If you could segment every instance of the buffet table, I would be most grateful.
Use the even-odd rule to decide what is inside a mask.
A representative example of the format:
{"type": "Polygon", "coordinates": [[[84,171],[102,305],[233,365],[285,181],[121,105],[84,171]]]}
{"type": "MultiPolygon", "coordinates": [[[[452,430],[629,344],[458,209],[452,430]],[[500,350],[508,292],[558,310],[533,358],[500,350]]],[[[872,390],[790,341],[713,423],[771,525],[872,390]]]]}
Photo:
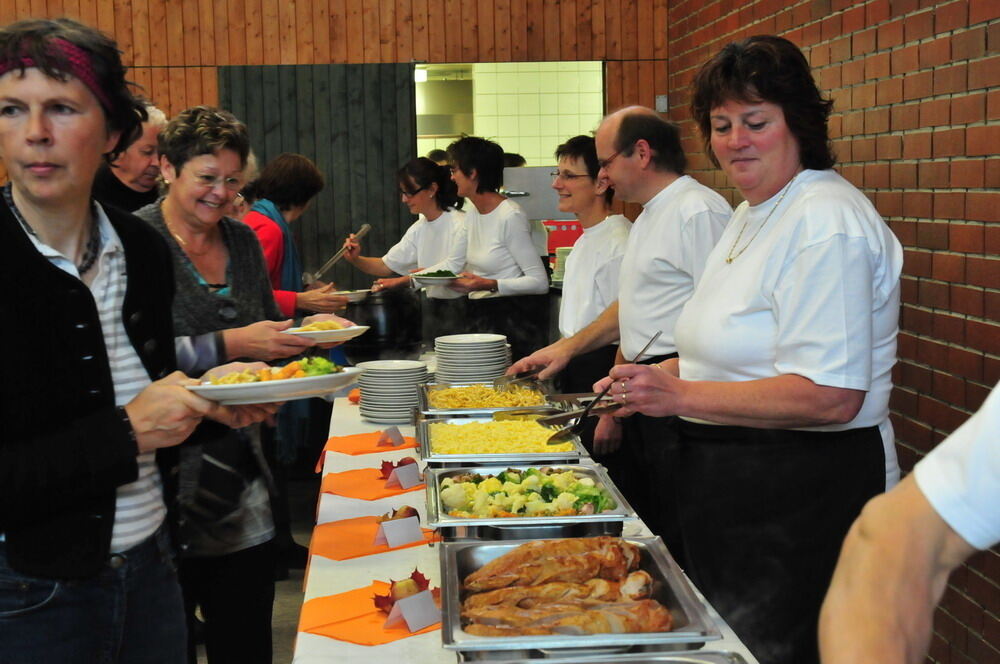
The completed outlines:
{"type": "MultiPolygon", "coordinates": [[[[338,561],[312,554],[305,578],[304,602],[368,585],[374,580],[404,579],[416,568],[430,579],[432,587],[440,586],[439,547],[423,545],[338,561]]],[[[376,646],[364,646],[302,631],[300,625],[293,657],[294,664],[316,664],[334,661],[373,664],[425,664],[457,661],[456,654],[442,649],[440,629],[376,646]]],[[[360,500],[321,492],[317,507],[317,525],[360,516],[377,516],[404,505],[415,507],[421,514],[421,523],[426,523],[426,509],[423,491],[414,491],[378,500],[360,500]]],[[[397,450],[388,449],[384,452],[354,456],[331,452],[326,453],[322,471],[324,475],[347,470],[376,467],[382,460],[396,461],[405,456],[418,457],[418,450],[412,448],[397,450]]],[[[362,421],[358,406],[341,397],[334,401],[330,426],[330,436],[339,436],[380,431],[387,426],[362,421]]],[[[716,622],[724,638],[706,643],[707,650],[733,652],[742,656],[748,664],[758,664],[756,660],[714,610],[710,609],[710,615],[716,622]]],[[[647,536],[651,534],[641,521],[626,526],[625,536],[647,536]]],[[[415,435],[413,426],[400,425],[399,429],[406,436],[415,435]]]]}

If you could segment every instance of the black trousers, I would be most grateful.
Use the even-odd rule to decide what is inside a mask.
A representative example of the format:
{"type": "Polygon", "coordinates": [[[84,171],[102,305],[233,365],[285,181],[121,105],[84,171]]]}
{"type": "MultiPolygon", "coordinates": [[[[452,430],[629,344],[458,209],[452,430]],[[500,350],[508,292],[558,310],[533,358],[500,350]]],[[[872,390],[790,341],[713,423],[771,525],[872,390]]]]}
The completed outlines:
{"type": "Polygon", "coordinates": [[[549,311],[548,294],[469,299],[467,303],[468,318],[466,328],[467,332],[494,333],[505,335],[511,347],[512,361],[516,361],[548,343],[549,311]]]}
{"type": "Polygon", "coordinates": [[[435,337],[468,332],[467,323],[467,308],[468,298],[464,297],[444,299],[426,297],[422,299],[421,309],[422,321],[422,334],[425,345],[430,348],[434,347],[435,337]]]}
{"type": "Polygon", "coordinates": [[[679,436],[674,477],[682,535],[690,577],[760,661],[770,664],[819,664],[817,635],[819,610],[830,581],[844,536],[866,502],[885,488],[884,451],[877,427],[840,432],[810,432],[704,425],[677,420],[679,436]]]}
{"type": "Polygon", "coordinates": [[[206,653],[209,664],[270,664],[272,660],[272,611],[274,594],[275,542],[270,541],[235,553],[213,557],[193,557],[180,559],[179,574],[188,622],[188,654],[190,664],[196,664],[197,660],[192,625],[195,606],[200,606],[205,620],[205,639],[206,653]]]}

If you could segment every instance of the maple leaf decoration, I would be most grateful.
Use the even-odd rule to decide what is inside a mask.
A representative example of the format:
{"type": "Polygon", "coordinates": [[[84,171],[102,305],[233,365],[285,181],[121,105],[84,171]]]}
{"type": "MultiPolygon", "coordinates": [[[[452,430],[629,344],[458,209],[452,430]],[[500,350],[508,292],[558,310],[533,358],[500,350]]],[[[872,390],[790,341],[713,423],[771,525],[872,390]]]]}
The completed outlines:
{"type": "Polygon", "coordinates": [[[381,464],[380,471],[381,479],[387,480],[393,471],[394,469],[417,462],[414,458],[407,456],[400,459],[398,463],[393,463],[390,461],[382,461],[381,464]]]}
{"type": "MultiPolygon", "coordinates": [[[[394,594],[398,594],[398,586],[403,585],[407,581],[412,581],[416,586],[416,590],[406,594],[406,596],[427,590],[430,585],[429,579],[417,570],[416,568],[407,580],[397,581],[390,580],[390,592],[386,595],[382,595],[374,594],[373,599],[375,608],[388,615],[392,609],[397,600],[394,594]]],[[[437,605],[440,606],[440,588],[436,588],[432,590],[432,597],[437,605]]]]}

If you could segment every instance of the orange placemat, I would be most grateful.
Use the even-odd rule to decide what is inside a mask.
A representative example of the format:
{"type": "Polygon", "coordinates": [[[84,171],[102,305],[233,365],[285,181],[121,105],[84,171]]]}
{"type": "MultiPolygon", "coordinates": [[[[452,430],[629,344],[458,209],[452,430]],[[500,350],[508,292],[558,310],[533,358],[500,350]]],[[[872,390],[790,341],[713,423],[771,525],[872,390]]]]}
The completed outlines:
{"type": "Polygon", "coordinates": [[[417,443],[414,437],[404,436],[404,444],[396,447],[390,446],[378,446],[377,443],[381,435],[381,431],[343,436],[336,436],[329,438],[318,460],[315,471],[321,473],[326,451],[332,451],[350,455],[358,455],[413,448],[417,448],[417,443]]]}
{"type": "Polygon", "coordinates": [[[376,545],[374,542],[378,529],[375,515],[348,519],[317,525],[310,541],[310,553],[323,556],[335,560],[345,560],[400,549],[423,545],[433,541],[439,541],[440,537],[431,529],[423,529],[424,540],[392,549],[384,544],[376,545]]]}
{"type": "Polygon", "coordinates": [[[387,616],[374,607],[372,599],[375,594],[385,595],[389,593],[390,584],[380,581],[373,581],[371,585],[335,595],[316,598],[304,603],[300,614],[299,631],[316,634],[360,645],[373,646],[387,643],[418,634],[426,633],[440,628],[440,622],[413,633],[409,632],[404,623],[395,627],[386,629],[383,625],[387,616]]]}
{"type": "Polygon", "coordinates": [[[387,488],[379,470],[374,468],[365,468],[326,474],[322,478],[321,490],[326,493],[364,500],[376,500],[414,491],[422,491],[425,487],[424,482],[408,489],[387,488]]]}

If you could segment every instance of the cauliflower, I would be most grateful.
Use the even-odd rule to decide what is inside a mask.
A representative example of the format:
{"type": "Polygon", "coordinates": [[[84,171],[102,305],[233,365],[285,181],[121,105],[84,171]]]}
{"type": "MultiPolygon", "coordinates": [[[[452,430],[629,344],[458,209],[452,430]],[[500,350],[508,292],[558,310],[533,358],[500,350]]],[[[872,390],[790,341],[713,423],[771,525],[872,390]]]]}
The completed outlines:
{"type": "Polygon", "coordinates": [[[567,492],[562,492],[551,502],[552,508],[556,512],[573,509],[577,500],[577,496],[575,494],[567,492]]]}
{"type": "Polygon", "coordinates": [[[550,509],[550,505],[544,501],[539,499],[536,496],[536,499],[530,500],[525,503],[525,513],[528,515],[537,515],[547,513],[550,509]]]}
{"type": "Polygon", "coordinates": [[[567,471],[550,476],[553,482],[553,484],[560,492],[564,492],[570,489],[571,486],[577,482],[576,474],[571,471],[567,471]]]}
{"type": "Polygon", "coordinates": [[[527,497],[522,494],[518,494],[512,497],[510,506],[508,511],[514,513],[520,513],[525,506],[527,502],[527,497]]]}
{"type": "Polygon", "coordinates": [[[523,478],[521,485],[523,491],[539,491],[541,484],[541,478],[537,475],[528,475],[523,478]]]}
{"type": "Polygon", "coordinates": [[[442,488],[440,492],[441,501],[447,507],[451,509],[465,509],[470,498],[470,495],[465,484],[456,484],[452,483],[447,486],[442,482],[442,488]]]}
{"type": "Polygon", "coordinates": [[[515,495],[523,493],[524,489],[521,484],[509,481],[505,481],[502,486],[502,490],[506,493],[510,495],[515,495]]]}
{"type": "Polygon", "coordinates": [[[472,498],[472,504],[471,511],[481,516],[487,516],[489,511],[490,495],[481,489],[476,490],[472,498]]]}
{"type": "Polygon", "coordinates": [[[496,477],[491,477],[481,482],[478,486],[479,490],[488,493],[493,493],[502,490],[502,484],[496,477]]]}
{"type": "Polygon", "coordinates": [[[593,479],[587,477],[579,478],[579,485],[587,487],[594,487],[595,483],[593,479]]]}

